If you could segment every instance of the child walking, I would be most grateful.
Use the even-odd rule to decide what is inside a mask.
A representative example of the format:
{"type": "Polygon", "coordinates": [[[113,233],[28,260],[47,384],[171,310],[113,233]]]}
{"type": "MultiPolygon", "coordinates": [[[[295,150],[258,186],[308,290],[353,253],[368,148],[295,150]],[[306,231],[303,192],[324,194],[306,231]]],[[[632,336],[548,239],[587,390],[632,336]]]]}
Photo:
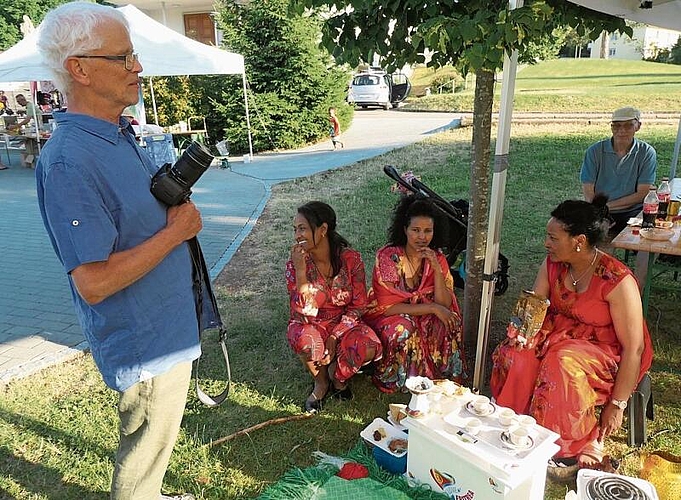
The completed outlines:
{"type": "Polygon", "coordinates": [[[341,149],[345,147],[341,139],[341,135],[340,124],[336,116],[336,110],[334,107],[330,107],[329,110],[330,135],[332,142],[334,150],[336,150],[338,145],[340,145],[341,149]]]}

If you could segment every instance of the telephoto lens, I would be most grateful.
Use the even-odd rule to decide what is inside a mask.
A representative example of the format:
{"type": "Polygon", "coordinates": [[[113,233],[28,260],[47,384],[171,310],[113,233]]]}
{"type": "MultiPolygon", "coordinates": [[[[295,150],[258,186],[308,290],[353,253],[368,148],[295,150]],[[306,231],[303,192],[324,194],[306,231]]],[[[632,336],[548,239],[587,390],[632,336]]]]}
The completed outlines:
{"type": "Polygon", "coordinates": [[[178,205],[188,200],[191,194],[191,188],[201,176],[209,167],[214,158],[202,144],[194,141],[184,152],[174,165],[166,164],[161,167],[153,177],[150,188],[153,195],[160,201],[170,206],[178,205]]]}
{"type": "Polygon", "coordinates": [[[171,170],[178,181],[182,183],[190,189],[210,165],[214,158],[204,146],[198,142],[194,141],[184,152],[175,164],[171,168],[171,170]]]}

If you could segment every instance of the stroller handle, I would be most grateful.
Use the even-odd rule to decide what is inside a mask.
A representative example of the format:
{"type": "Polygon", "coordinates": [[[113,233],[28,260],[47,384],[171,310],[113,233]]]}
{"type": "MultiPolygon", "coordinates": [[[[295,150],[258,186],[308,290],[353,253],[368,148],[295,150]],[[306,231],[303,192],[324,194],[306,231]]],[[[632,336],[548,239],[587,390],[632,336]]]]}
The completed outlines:
{"type": "Polygon", "coordinates": [[[390,165],[385,165],[383,168],[384,173],[391,178],[396,181],[399,185],[403,187],[409,191],[415,194],[417,193],[416,189],[402,177],[395,167],[390,165]]]}
{"type": "Polygon", "coordinates": [[[429,198],[433,201],[434,205],[442,211],[444,215],[451,219],[464,228],[468,227],[462,220],[461,212],[449,202],[437,194],[416,178],[412,178],[410,182],[405,180],[394,166],[386,164],[383,168],[384,173],[410,192],[424,198],[429,198]]]}

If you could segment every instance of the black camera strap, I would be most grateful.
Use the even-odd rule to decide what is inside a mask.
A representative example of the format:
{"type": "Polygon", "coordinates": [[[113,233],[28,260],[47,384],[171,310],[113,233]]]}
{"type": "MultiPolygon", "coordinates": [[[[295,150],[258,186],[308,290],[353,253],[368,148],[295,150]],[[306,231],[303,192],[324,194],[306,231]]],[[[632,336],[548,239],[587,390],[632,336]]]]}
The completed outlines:
{"type": "Polygon", "coordinates": [[[192,263],[193,284],[197,317],[199,328],[199,338],[204,330],[210,328],[219,328],[218,340],[225,360],[227,383],[225,390],[216,396],[212,396],[203,391],[199,384],[199,364],[201,357],[197,358],[193,364],[196,391],[198,399],[204,404],[210,407],[215,407],[225,401],[229,394],[231,383],[231,372],[227,348],[225,343],[227,332],[221,319],[216,299],[213,292],[208,271],[197,237],[188,240],[192,263]]]}

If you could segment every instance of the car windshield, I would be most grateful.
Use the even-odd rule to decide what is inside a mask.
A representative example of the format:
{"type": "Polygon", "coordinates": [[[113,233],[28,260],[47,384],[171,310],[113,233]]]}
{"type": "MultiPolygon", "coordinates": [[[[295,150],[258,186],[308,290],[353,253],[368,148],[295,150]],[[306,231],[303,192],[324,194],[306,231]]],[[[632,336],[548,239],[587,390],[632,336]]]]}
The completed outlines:
{"type": "Polygon", "coordinates": [[[368,85],[378,85],[380,82],[380,77],[373,75],[362,75],[354,78],[353,85],[359,85],[357,86],[368,85]]]}

